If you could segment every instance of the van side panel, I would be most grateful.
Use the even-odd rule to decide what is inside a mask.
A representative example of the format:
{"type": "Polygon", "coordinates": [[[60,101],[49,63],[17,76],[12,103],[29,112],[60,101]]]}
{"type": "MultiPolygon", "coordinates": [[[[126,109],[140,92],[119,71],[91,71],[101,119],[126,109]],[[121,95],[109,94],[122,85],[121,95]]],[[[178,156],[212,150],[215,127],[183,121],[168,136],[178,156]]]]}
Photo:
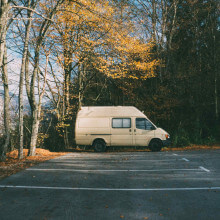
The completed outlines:
{"type": "Polygon", "coordinates": [[[136,130],[134,138],[135,146],[148,146],[152,138],[153,139],[155,136],[155,131],[149,130],[141,130],[136,128],[136,130]]]}
{"type": "Polygon", "coordinates": [[[109,128],[109,119],[107,118],[79,118],[78,125],[79,128],[99,128],[97,129],[102,128],[109,128]]]}
{"type": "Polygon", "coordinates": [[[78,118],[76,122],[76,135],[75,140],[76,138],[76,144],[83,145],[92,145],[93,141],[98,138],[103,139],[106,143],[107,147],[110,143],[110,122],[109,118],[99,117],[94,118],[93,116],[92,118],[86,117],[80,117],[82,118],[78,118]]]}

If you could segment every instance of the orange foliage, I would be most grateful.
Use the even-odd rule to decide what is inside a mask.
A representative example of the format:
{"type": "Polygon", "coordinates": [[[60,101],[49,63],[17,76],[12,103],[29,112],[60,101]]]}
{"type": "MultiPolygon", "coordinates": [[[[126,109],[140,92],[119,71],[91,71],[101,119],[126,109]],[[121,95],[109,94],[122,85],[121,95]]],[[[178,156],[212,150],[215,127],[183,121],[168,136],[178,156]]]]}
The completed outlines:
{"type": "Polygon", "coordinates": [[[92,67],[112,78],[119,78],[124,77],[138,79],[146,79],[150,77],[154,77],[156,69],[160,64],[159,60],[154,58],[152,53],[154,45],[154,42],[150,42],[146,43],[138,39],[138,32],[133,36],[135,31],[133,22],[130,20],[126,20],[120,21],[120,13],[115,6],[106,1],[80,0],[76,2],[66,1],[63,5],[62,10],[59,11],[56,17],[57,21],[55,26],[61,38],[57,37],[58,36],[51,31],[51,38],[60,45],[64,53],[58,56],[57,61],[63,68],[70,63],[74,63],[83,64],[84,68],[93,66],[92,67]]]}
{"type": "MultiPolygon", "coordinates": [[[[55,156],[59,156],[67,154],[65,153],[61,153],[51,152],[48,150],[40,148],[36,148],[36,156],[33,157],[40,157],[38,156],[42,157],[55,156]]],[[[7,157],[10,158],[16,159],[18,156],[18,150],[13,150],[15,151],[12,151],[8,153],[7,152],[7,157]]],[[[24,149],[23,151],[24,157],[27,157],[28,151],[28,149],[24,149]]],[[[30,158],[29,156],[28,158],[30,158]]]]}

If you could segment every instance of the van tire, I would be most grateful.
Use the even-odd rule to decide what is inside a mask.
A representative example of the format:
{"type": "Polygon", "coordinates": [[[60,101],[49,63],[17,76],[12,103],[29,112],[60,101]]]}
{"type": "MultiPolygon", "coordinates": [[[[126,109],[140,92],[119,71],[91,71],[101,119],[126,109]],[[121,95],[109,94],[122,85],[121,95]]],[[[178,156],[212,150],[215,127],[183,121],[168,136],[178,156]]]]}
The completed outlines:
{"type": "Polygon", "coordinates": [[[105,152],[106,150],[106,144],[103,140],[99,139],[97,140],[95,140],[93,144],[94,150],[96,152],[105,152]]]}
{"type": "Polygon", "coordinates": [[[150,142],[149,149],[153,152],[157,152],[161,150],[162,148],[162,142],[159,140],[153,140],[150,142]]]}

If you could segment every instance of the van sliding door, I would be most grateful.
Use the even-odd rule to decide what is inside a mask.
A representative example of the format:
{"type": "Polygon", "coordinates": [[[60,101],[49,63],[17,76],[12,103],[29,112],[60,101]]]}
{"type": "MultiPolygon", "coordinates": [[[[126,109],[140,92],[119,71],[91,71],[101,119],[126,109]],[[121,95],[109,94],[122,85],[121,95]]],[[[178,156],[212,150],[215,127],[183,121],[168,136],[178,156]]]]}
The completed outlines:
{"type": "Polygon", "coordinates": [[[131,118],[112,118],[111,123],[111,146],[132,146],[133,144],[133,135],[131,125],[131,118]]]}

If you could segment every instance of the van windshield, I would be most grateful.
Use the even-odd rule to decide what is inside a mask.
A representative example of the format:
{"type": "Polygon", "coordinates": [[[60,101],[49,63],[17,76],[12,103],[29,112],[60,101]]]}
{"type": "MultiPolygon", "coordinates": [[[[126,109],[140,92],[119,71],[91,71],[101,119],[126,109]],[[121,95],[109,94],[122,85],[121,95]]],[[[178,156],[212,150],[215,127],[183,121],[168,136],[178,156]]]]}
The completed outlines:
{"type": "Polygon", "coordinates": [[[150,121],[145,118],[136,118],[136,127],[137,129],[148,130],[154,130],[155,128],[155,127],[150,121]]]}

